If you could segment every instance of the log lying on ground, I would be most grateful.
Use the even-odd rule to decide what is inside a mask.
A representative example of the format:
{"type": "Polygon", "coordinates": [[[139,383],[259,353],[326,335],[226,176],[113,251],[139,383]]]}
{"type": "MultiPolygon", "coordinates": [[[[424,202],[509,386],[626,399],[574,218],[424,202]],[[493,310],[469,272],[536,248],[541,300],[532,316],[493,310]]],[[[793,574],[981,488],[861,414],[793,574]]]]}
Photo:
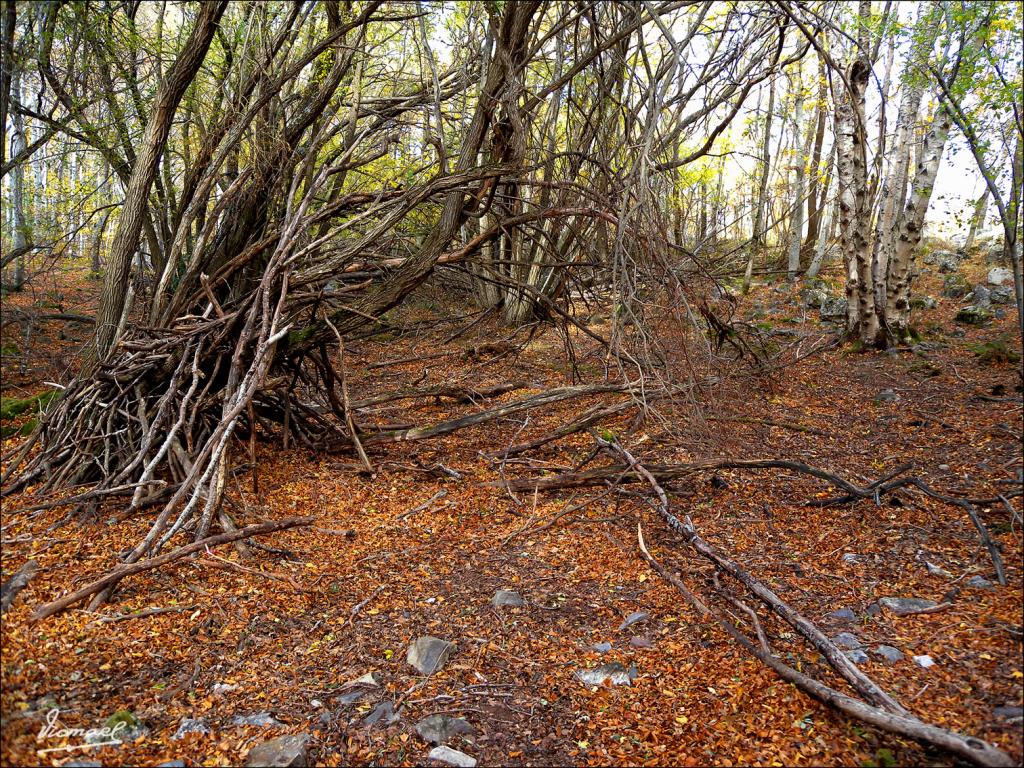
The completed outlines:
{"type": "Polygon", "coordinates": [[[208,537],[194,542],[153,558],[119,566],[111,570],[98,579],[70,594],[39,607],[34,613],[32,618],[37,621],[51,616],[92,595],[116,584],[124,578],[159,567],[180,558],[207,548],[254,536],[303,525],[309,525],[316,519],[312,516],[290,518],[247,526],[241,529],[208,537]]]}

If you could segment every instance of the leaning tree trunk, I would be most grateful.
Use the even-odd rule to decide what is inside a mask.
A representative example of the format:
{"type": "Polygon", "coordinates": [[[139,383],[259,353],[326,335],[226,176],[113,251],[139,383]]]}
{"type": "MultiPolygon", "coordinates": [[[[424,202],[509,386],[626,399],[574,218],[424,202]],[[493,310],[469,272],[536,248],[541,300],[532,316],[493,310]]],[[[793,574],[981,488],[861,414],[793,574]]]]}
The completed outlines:
{"type": "Polygon", "coordinates": [[[176,60],[158,89],[138,154],[125,193],[124,202],[108,259],[108,268],[97,312],[95,334],[92,346],[88,353],[89,363],[104,359],[116,340],[116,330],[125,307],[132,256],[137,246],[146,212],[147,201],[172,125],[177,106],[199,69],[216,31],[218,22],[227,7],[227,0],[218,0],[203,4],[193,29],[176,60]]]}
{"type": "Polygon", "coordinates": [[[969,231],[964,246],[964,253],[969,252],[973,246],[978,232],[983,226],[987,211],[990,192],[986,186],[980,198],[976,201],[972,215],[969,231]]]}
{"type": "Polygon", "coordinates": [[[914,251],[921,240],[925,215],[927,211],[942,155],[951,125],[950,117],[944,106],[939,105],[923,144],[920,161],[915,174],[909,200],[900,217],[894,251],[890,260],[887,281],[887,295],[885,321],[889,333],[897,343],[908,343],[910,339],[910,324],[911,316],[910,295],[914,272],[914,251]]]}

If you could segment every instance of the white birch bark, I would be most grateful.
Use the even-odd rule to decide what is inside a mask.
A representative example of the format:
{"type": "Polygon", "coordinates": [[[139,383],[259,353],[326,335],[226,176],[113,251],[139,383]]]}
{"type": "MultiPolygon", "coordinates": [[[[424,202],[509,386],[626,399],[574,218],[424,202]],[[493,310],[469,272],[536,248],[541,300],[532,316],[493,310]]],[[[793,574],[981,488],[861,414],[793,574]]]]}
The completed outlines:
{"type": "Polygon", "coordinates": [[[795,94],[793,123],[795,156],[793,167],[795,175],[788,255],[787,275],[790,282],[796,282],[800,267],[800,249],[803,237],[806,151],[800,140],[801,121],[804,102],[802,80],[798,67],[794,82],[795,94]]]}
{"type": "Polygon", "coordinates": [[[836,156],[840,233],[840,241],[847,269],[847,331],[858,336],[864,343],[874,344],[879,327],[874,305],[869,238],[869,196],[867,186],[864,107],[865,95],[871,69],[867,58],[855,51],[847,73],[847,83],[837,83],[838,94],[835,118],[836,156]]]}
{"type": "MultiPolygon", "coordinates": [[[[12,245],[14,252],[19,254],[15,260],[14,274],[11,288],[16,291],[21,289],[26,279],[25,256],[29,246],[29,228],[24,209],[24,175],[24,163],[18,162],[12,170],[9,188],[11,211],[13,220],[12,245]]],[[[10,147],[11,157],[16,157],[26,149],[25,125],[24,118],[20,111],[14,110],[12,114],[13,129],[11,134],[10,147]]],[[[15,70],[12,79],[11,91],[20,96],[21,74],[19,70],[15,70]]]]}
{"type": "Polygon", "coordinates": [[[900,214],[894,248],[888,270],[886,322],[889,333],[898,343],[907,343],[910,338],[910,321],[911,317],[910,294],[914,273],[914,251],[921,239],[924,220],[951,125],[950,117],[944,106],[940,105],[937,109],[931,127],[923,141],[921,159],[916,171],[907,205],[900,214]]]}

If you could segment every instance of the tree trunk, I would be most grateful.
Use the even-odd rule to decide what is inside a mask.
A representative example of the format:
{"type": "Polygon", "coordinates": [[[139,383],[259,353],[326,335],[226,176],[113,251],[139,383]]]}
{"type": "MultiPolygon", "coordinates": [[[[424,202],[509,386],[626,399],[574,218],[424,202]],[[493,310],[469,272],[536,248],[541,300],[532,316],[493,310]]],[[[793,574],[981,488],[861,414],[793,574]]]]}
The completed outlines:
{"type": "Polygon", "coordinates": [[[769,81],[769,90],[768,107],[766,112],[764,138],[762,146],[761,169],[757,197],[755,202],[753,228],[748,248],[747,263],[742,285],[742,292],[745,294],[749,292],[755,259],[763,244],[763,227],[771,157],[770,153],[771,127],[774,108],[775,88],[775,78],[769,81]]]}
{"type": "MultiPolygon", "coordinates": [[[[879,343],[880,325],[875,309],[870,242],[870,193],[867,180],[866,147],[865,94],[871,72],[871,65],[865,53],[867,46],[862,43],[851,55],[852,61],[847,71],[846,82],[838,85],[840,93],[836,101],[835,119],[837,180],[839,187],[840,239],[847,269],[847,332],[857,336],[864,345],[873,346],[879,343]]],[[[858,8],[862,30],[866,29],[870,11],[870,2],[862,0],[858,8]]]]}
{"type": "Polygon", "coordinates": [[[818,86],[815,135],[810,167],[809,190],[807,204],[807,232],[804,244],[805,249],[815,248],[823,209],[826,205],[827,185],[821,185],[821,161],[826,123],[827,91],[827,80],[824,57],[819,53],[818,60],[818,86]]]}
{"type": "Polygon", "coordinates": [[[964,253],[968,252],[972,249],[977,233],[984,225],[984,221],[986,216],[990,192],[986,186],[980,198],[976,201],[967,238],[964,247],[964,253]]]}
{"type": "Polygon", "coordinates": [[[87,366],[105,358],[116,341],[116,330],[125,306],[132,256],[137,247],[146,211],[147,201],[172,124],[177,106],[201,65],[216,30],[217,24],[227,5],[227,0],[217,0],[202,5],[195,25],[177,59],[167,72],[166,78],[159,86],[147,124],[145,134],[125,192],[125,198],[108,259],[108,268],[97,313],[95,334],[91,348],[87,352],[87,366]]]}
{"type": "MultiPolygon", "coordinates": [[[[9,189],[11,210],[13,218],[12,246],[15,257],[14,273],[10,288],[15,291],[20,291],[26,280],[25,257],[30,247],[31,237],[31,230],[25,215],[24,204],[24,163],[18,162],[12,170],[9,189]]],[[[26,149],[25,125],[24,118],[20,111],[14,111],[13,116],[13,129],[11,135],[11,156],[16,157],[26,149]]],[[[15,69],[11,82],[11,91],[17,94],[20,102],[21,72],[15,69]]]]}
{"type": "Polygon", "coordinates": [[[806,153],[800,137],[801,124],[804,101],[801,76],[798,68],[794,85],[796,91],[793,112],[793,123],[795,155],[793,168],[795,172],[795,179],[793,197],[787,270],[787,274],[789,282],[796,282],[800,268],[800,253],[803,236],[804,214],[804,197],[806,153]]]}
{"type": "Polygon", "coordinates": [[[889,334],[899,343],[908,343],[910,339],[910,321],[911,317],[910,294],[914,273],[913,269],[914,263],[913,254],[922,236],[923,224],[932,193],[938,168],[951,125],[950,117],[945,107],[940,105],[937,110],[930,129],[924,140],[920,163],[917,168],[908,202],[900,217],[894,251],[890,260],[887,281],[887,298],[885,319],[889,334]]]}

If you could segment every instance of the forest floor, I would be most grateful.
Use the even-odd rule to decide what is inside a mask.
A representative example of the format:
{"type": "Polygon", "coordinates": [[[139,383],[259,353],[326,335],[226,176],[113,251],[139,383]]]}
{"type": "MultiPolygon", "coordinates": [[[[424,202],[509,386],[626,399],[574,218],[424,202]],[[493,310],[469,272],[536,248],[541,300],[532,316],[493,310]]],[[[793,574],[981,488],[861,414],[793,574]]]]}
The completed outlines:
{"type": "MultiPolygon", "coordinates": [[[[710,582],[709,567],[671,534],[637,491],[509,492],[501,479],[574,467],[595,445],[583,432],[503,464],[483,456],[544,433],[615,394],[551,405],[432,440],[372,447],[375,476],[362,476],[352,455],[320,455],[270,439],[257,444],[256,470],[238,473],[231,491],[234,516],[246,522],[312,513],[317,523],[261,537],[244,561],[232,546],[127,580],[98,615],[77,608],[34,624],[33,609],[109,569],[152,523],[146,515],[111,524],[117,508],[102,508],[94,521],[67,520],[67,508],[26,515],[21,497],[4,499],[2,567],[5,579],[31,557],[41,570],[2,619],[2,764],[14,766],[92,760],[104,764],[238,765],[256,744],[284,733],[308,734],[310,764],[424,764],[429,747],[414,726],[435,713],[464,718],[473,729],[447,742],[485,765],[620,764],[951,765],[952,759],[840,716],[785,683],[695,612],[637,556],[637,521],[653,553],[699,591],[710,582]],[[54,706],[66,727],[94,728],[122,709],[132,712],[147,729],[131,744],[92,750],[44,751],[76,742],[38,736],[54,706]],[[423,634],[453,641],[458,649],[441,672],[424,678],[406,663],[406,647],[423,634]],[[611,661],[637,667],[632,685],[591,687],[573,674],[611,661]],[[494,608],[490,601],[497,589],[516,590],[526,605],[494,608]],[[380,683],[356,696],[345,684],[371,671],[380,683]],[[184,719],[202,721],[205,731],[174,738],[184,719]],[[624,619],[639,611],[649,616],[621,630],[624,619]]],[[[964,509],[910,492],[818,510],[804,502],[832,495],[824,483],[780,470],[702,474],[669,486],[671,504],[713,544],[734,557],[830,634],[853,632],[869,654],[861,666],[907,708],[927,721],[989,740],[1020,760],[1024,756],[1019,711],[1023,699],[1021,520],[1000,504],[978,509],[1002,549],[1009,584],[1002,587],[964,509]],[[885,595],[952,602],[937,613],[901,617],[868,609],[885,595]],[[898,648],[905,658],[886,664],[874,653],[879,643],[898,648]],[[854,612],[852,623],[828,615],[842,608],[854,612]],[[928,655],[935,663],[924,669],[912,657],[928,655]]],[[[712,457],[797,459],[861,483],[913,461],[913,473],[944,493],[983,496],[1005,493],[1021,470],[1021,379],[1015,362],[979,363],[980,344],[1004,337],[1016,349],[1015,314],[960,335],[955,298],[918,313],[926,344],[918,352],[860,353],[827,342],[837,330],[802,308],[795,289],[763,284],[741,302],[740,315],[758,305],[788,364],[766,373],[725,376],[661,422],[651,419],[629,432],[632,412],[605,423],[641,461],[682,462],[712,457]]],[[[460,323],[422,303],[400,316],[407,329],[354,341],[348,350],[353,399],[408,386],[464,385],[476,388],[521,379],[529,388],[502,395],[499,402],[571,382],[557,331],[539,331],[521,354],[492,361],[488,343],[510,332],[487,321],[445,344],[460,323]],[[449,351],[447,356],[378,367],[374,364],[449,351]],[[441,315],[442,325],[412,323],[441,315]]],[[[23,368],[21,325],[4,327],[3,394],[22,397],[60,379],[91,327],[48,322],[37,328],[23,368]]],[[[494,403],[395,401],[367,413],[367,419],[429,424],[494,403]]],[[[72,271],[10,302],[55,301],[63,312],[88,312],[98,286],[72,271]]],[[[778,651],[805,670],[831,680],[826,668],[775,623],[767,623],[778,651]]],[[[582,355],[585,380],[600,381],[603,359],[582,355]]],[[[926,272],[920,288],[937,297],[941,278],[926,272]]],[[[965,265],[972,283],[984,280],[985,265],[965,265]]],[[[248,463],[247,447],[238,447],[235,464],[248,463]]],[[[21,438],[4,440],[5,457],[21,438]]]]}

